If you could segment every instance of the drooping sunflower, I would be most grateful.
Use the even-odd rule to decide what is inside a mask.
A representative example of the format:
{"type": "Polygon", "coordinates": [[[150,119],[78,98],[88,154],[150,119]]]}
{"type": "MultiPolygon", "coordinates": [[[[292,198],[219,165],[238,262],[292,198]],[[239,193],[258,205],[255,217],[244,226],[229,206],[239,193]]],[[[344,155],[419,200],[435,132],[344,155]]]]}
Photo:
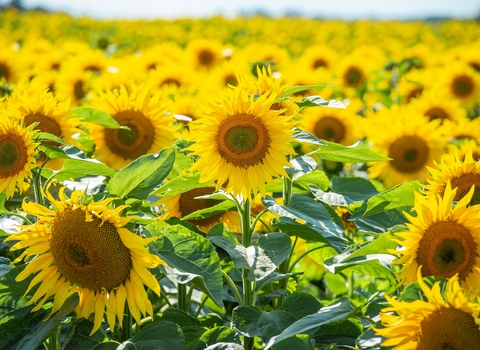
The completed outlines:
{"type": "Polygon", "coordinates": [[[446,144],[446,140],[438,127],[440,120],[430,120],[416,111],[406,107],[396,105],[389,109],[384,108],[374,114],[369,114],[367,118],[362,119],[363,129],[368,141],[372,143],[372,149],[392,159],[393,160],[371,163],[368,169],[371,178],[377,178],[383,181],[384,185],[389,188],[401,183],[413,180],[425,179],[427,175],[427,166],[433,165],[433,159],[439,160],[446,144]]]}
{"type": "MultiPolygon", "coordinates": [[[[215,191],[215,187],[199,187],[174,195],[161,197],[153,206],[160,206],[161,215],[157,218],[160,220],[165,220],[173,217],[182,218],[196,211],[209,208],[220,203],[220,201],[211,199],[197,198],[195,197],[210,195],[215,191]]],[[[221,222],[225,223],[232,232],[241,232],[241,225],[239,215],[237,211],[226,211],[201,219],[186,220],[186,221],[197,226],[200,231],[207,233],[215,225],[221,222]]]]}
{"type": "Polygon", "coordinates": [[[157,93],[151,97],[149,88],[135,85],[129,93],[123,85],[120,90],[97,92],[92,101],[91,105],[109,114],[122,126],[126,126],[131,129],[109,129],[97,124],[90,124],[90,137],[95,143],[94,156],[114,169],[119,169],[125,166],[142,155],[155,153],[164,148],[173,146],[175,138],[175,129],[173,114],[166,114],[167,102],[162,100],[162,93],[157,93]]]}
{"type": "Polygon", "coordinates": [[[265,193],[265,182],[272,183],[275,176],[288,176],[283,168],[289,164],[287,156],[295,153],[291,144],[293,140],[291,119],[287,116],[278,116],[278,111],[270,109],[275,99],[274,95],[261,95],[257,97],[247,93],[238,88],[220,95],[220,102],[207,101],[208,105],[202,107],[204,116],[191,124],[191,137],[197,142],[188,148],[199,158],[192,166],[192,171],[201,170],[201,182],[216,181],[217,190],[224,185],[227,192],[231,192],[235,195],[241,194],[244,199],[249,199],[258,192],[265,193]]]}
{"type": "Polygon", "coordinates": [[[480,263],[480,218],[478,214],[478,209],[474,206],[468,206],[474,193],[473,187],[453,206],[457,192],[457,188],[452,189],[449,180],[446,185],[443,197],[439,195],[426,197],[416,191],[414,209],[417,217],[404,213],[409,221],[406,225],[409,231],[397,233],[399,239],[395,241],[404,248],[396,251],[401,256],[392,263],[403,265],[398,274],[399,282],[408,284],[414,282],[418,266],[423,266],[423,272],[425,276],[437,276],[449,278],[456,274],[459,274],[459,281],[466,290],[480,290],[480,281],[479,277],[480,263]]]}
{"type": "Polygon", "coordinates": [[[132,233],[125,226],[134,217],[123,217],[119,214],[126,206],[119,206],[113,209],[108,207],[115,198],[110,198],[95,202],[85,197],[82,191],[76,189],[68,199],[63,188],[59,191],[59,201],[50,194],[45,194],[52,204],[52,209],[32,202],[23,202],[23,210],[28,214],[36,216],[38,220],[35,224],[22,226],[20,231],[7,237],[6,241],[15,240],[20,241],[12,246],[12,250],[25,249],[16,261],[34,257],[17,277],[17,281],[21,281],[32,275],[36,275],[30,283],[27,292],[35,286],[40,284],[30,301],[37,304],[31,311],[37,311],[53,295],[52,314],[60,308],[69,294],[78,293],[80,300],[76,310],[76,316],[88,318],[94,313],[94,324],[91,334],[98,330],[106,313],[106,319],[112,331],[115,327],[117,319],[121,328],[126,303],[135,320],[140,323],[142,315],[154,314],[144,284],[159,296],[160,290],[158,282],[148,269],[164,263],[159,257],[149,252],[144,246],[155,238],[143,238],[132,233]]]}
{"type": "Polygon", "coordinates": [[[480,163],[473,158],[473,147],[466,151],[465,157],[461,157],[458,151],[452,154],[445,154],[442,158],[440,163],[434,163],[435,167],[428,167],[429,172],[428,183],[424,185],[427,195],[434,195],[438,194],[443,196],[448,182],[450,182],[452,187],[457,189],[457,193],[453,200],[458,201],[464,197],[474,185],[474,194],[471,200],[470,204],[478,204],[480,199],[480,163]]]}
{"type": "Polygon", "coordinates": [[[15,117],[8,115],[3,111],[0,117],[0,194],[5,191],[7,199],[13,196],[16,189],[21,193],[25,190],[32,177],[32,169],[36,167],[36,161],[35,157],[37,154],[36,148],[39,144],[32,139],[37,131],[33,129],[33,124],[24,128],[22,120],[15,117]]]}
{"type": "Polygon", "coordinates": [[[480,305],[472,300],[462,289],[456,275],[447,281],[444,293],[440,290],[440,282],[436,282],[430,289],[422,279],[421,272],[419,268],[417,280],[427,300],[419,299],[411,302],[398,300],[394,297],[385,296],[391,306],[383,309],[380,314],[381,322],[384,328],[374,328],[376,333],[387,338],[381,345],[387,347],[393,347],[392,350],[441,350],[480,349],[480,305]]]}

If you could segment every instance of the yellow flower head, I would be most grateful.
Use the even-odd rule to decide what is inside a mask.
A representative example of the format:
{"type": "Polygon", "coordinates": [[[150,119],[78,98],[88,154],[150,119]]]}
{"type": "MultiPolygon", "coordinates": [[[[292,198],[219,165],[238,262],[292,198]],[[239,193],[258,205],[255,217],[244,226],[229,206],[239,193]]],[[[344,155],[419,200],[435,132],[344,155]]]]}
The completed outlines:
{"type": "Polygon", "coordinates": [[[139,157],[146,154],[153,154],[164,148],[173,146],[176,128],[174,124],[175,120],[172,114],[166,114],[167,103],[163,101],[161,92],[151,96],[148,87],[134,87],[130,93],[123,85],[119,90],[98,92],[91,105],[109,114],[122,126],[126,126],[131,130],[123,129],[109,129],[97,124],[90,124],[90,137],[95,141],[95,157],[115,169],[120,169],[139,157]]]}
{"type": "Polygon", "coordinates": [[[192,165],[192,171],[201,170],[201,182],[215,181],[217,188],[225,187],[226,191],[237,195],[241,194],[245,199],[251,198],[251,194],[266,193],[265,182],[272,183],[274,178],[280,176],[287,176],[284,167],[289,165],[287,156],[294,153],[292,142],[291,118],[284,116],[279,116],[277,111],[270,109],[276,97],[263,95],[257,97],[246,93],[240,89],[235,89],[228,93],[222,94],[219,102],[211,102],[202,108],[204,116],[191,124],[191,138],[197,142],[189,147],[193,155],[199,156],[198,161],[192,165]]]}
{"type": "Polygon", "coordinates": [[[21,193],[25,190],[32,176],[32,170],[36,165],[35,157],[37,154],[36,147],[39,145],[33,139],[34,134],[38,131],[33,130],[33,125],[22,127],[23,121],[15,117],[8,116],[2,112],[0,116],[0,193],[6,192],[7,199],[13,196],[16,189],[21,193]]]}
{"type": "Polygon", "coordinates": [[[35,286],[40,284],[30,301],[37,304],[31,311],[37,311],[53,295],[52,314],[60,308],[69,294],[78,293],[80,301],[76,309],[76,316],[88,318],[94,313],[94,325],[92,334],[100,327],[106,310],[106,320],[113,331],[117,318],[121,328],[126,302],[134,319],[140,324],[142,314],[153,314],[152,306],[148,298],[144,284],[158,295],[161,291],[158,282],[148,270],[164,263],[159,257],[148,252],[145,245],[153,240],[137,236],[124,227],[132,218],[119,215],[125,206],[109,209],[108,205],[115,199],[111,198],[96,202],[90,202],[79,189],[74,191],[69,199],[61,188],[58,201],[47,193],[47,197],[52,204],[52,209],[30,202],[23,202],[23,208],[26,213],[37,217],[38,221],[32,225],[21,226],[21,231],[8,237],[5,241],[18,240],[11,250],[25,249],[16,261],[26,258],[34,257],[17,277],[17,281],[22,281],[31,275],[35,275],[28,288],[27,293],[35,286]]]}
{"type": "Polygon", "coordinates": [[[423,272],[425,276],[437,276],[449,278],[457,274],[460,282],[466,290],[476,290],[480,289],[479,269],[480,265],[480,218],[476,206],[468,206],[474,193],[474,187],[458,201],[454,207],[453,202],[456,197],[457,189],[452,189],[451,182],[447,182],[443,196],[438,195],[426,197],[419,193],[415,193],[415,199],[414,210],[418,216],[405,214],[410,223],[406,224],[409,231],[396,233],[402,239],[395,241],[405,249],[395,251],[402,256],[394,261],[394,263],[403,265],[399,273],[400,283],[413,283],[416,279],[416,273],[418,266],[423,266],[423,272]]]}
{"type": "Polygon", "coordinates": [[[427,300],[417,300],[410,302],[398,300],[394,297],[385,296],[391,307],[384,308],[380,314],[381,322],[385,328],[374,328],[376,333],[388,339],[381,344],[386,347],[393,347],[392,350],[413,350],[418,349],[433,350],[456,349],[480,349],[480,306],[467,297],[460,286],[457,276],[453,276],[446,284],[444,296],[442,294],[439,281],[430,288],[423,282],[420,269],[418,269],[418,282],[427,300]]]}

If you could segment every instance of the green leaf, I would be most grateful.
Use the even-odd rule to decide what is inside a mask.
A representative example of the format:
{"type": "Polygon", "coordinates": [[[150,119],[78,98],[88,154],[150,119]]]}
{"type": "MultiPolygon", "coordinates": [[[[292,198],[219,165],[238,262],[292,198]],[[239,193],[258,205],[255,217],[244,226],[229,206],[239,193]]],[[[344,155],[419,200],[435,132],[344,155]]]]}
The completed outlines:
{"type": "Polygon", "coordinates": [[[111,116],[107,113],[95,108],[84,106],[80,107],[72,108],[72,118],[80,118],[85,122],[89,122],[96,123],[110,129],[116,129],[121,128],[120,124],[111,116]]]}
{"type": "Polygon", "coordinates": [[[294,128],[294,132],[292,136],[295,140],[299,142],[304,143],[319,145],[326,145],[326,143],[322,140],[304,130],[298,129],[299,128],[294,128]]]}
{"type": "Polygon", "coordinates": [[[287,173],[293,181],[305,174],[309,173],[315,169],[317,165],[316,160],[311,157],[307,156],[302,156],[294,158],[289,162],[294,168],[286,168],[287,173]]]}
{"type": "Polygon", "coordinates": [[[365,143],[360,142],[360,141],[350,146],[345,146],[332,142],[321,140],[326,146],[321,146],[316,150],[308,154],[311,155],[318,155],[323,160],[328,160],[346,163],[361,163],[390,160],[391,159],[371,150],[365,143]]]}
{"type": "Polygon", "coordinates": [[[182,329],[185,339],[185,340],[182,346],[182,350],[193,350],[199,341],[200,337],[207,331],[207,328],[200,326],[183,326],[182,329]]]}
{"type": "Polygon", "coordinates": [[[378,193],[375,187],[368,180],[360,178],[332,177],[332,192],[325,192],[314,186],[310,186],[313,195],[324,203],[332,205],[348,206],[349,204],[360,201],[364,201],[378,193]]]}
{"type": "Polygon", "coordinates": [[[387,253],[389,249],[394,249],[397,247],[397,243],[392,240],[396,237],[389,231],[382,234],[377,238],[361,247],[360,249],[353,253],[348,256],[344,261],[348,261],[349,260],[357,257],[375,254],[383,254],[387,253]]]}
{"type": "Polygon", "coordinates": [[[155,236],[163,237],[156,241],[155,246],[158,251],[158,255],[169,265],[162,268],[168,276],[177,282],[184,284],[191,281],[211,298],[218,306],[223,307],[222,292],[223,280],[219,258],[214,246],[207,239],[200,235],[189,230],[185,226],[177,225],[169,226],[164,223],[159,222],[148,225],[147,229],[155,236]]]}
{"type": "Polygon", "coordinates": [[[355,346],[356,339],[361,335],[363,328],[360,322],[354,319],[349,319],[339,324],[325,325],[321,326],[318,330],[314,335],[315,341],[317,346],[320,345],[327,346],[331,344],[336,344],[337,347],[342,346],[346,348],[349,347],[354,348],[355,346]]]}
{"type": "MultiPolygon", "coordinates": [[[[102,342],[92,348],[88,348],[88,349],[95,350],[116,350],[121,344],[117,342],[113,341],[109,341],[105,342],[102,342]]],[[[74,349],[77,350],[79,349],[74,349]]],[[[126,348],[125,350],[127,350],[126,348]]]]}
{"type": "Polygon", "coordinates": [[[414,203],[414,193],[420,191],[422,187],[421,183],[418,181],[412,181],[398,185],[389,190],[376,195],[370,198],[367,203],[367,208],[363,216],[369,216],[384,211],[406,207],[413,207],[414,203]]]}
{"type": "Polygon", "coordinates": [[[286,234],[281,232],[273,232],[261,235],[260,235],[257,242],[260,247],[264,250],[274,264],[278,266],[290,255],[292,245],[290,237],[286,234]]]}
{"type": "Polygon", "coordinates": [[[291,277],[301,274],[303,273],[301,272],[289,273],[285,274],[279,273],[274,271],[263,278],[257,282],[255,286],[255,290],[256,292],[260,291],[260,290],[273,282],[279,281],[291,277]]]}
{"type": "Polygon", "coordinates": [[[264,349],[266,350],[277,344],[283,340],[294,336],[298,334],[310,334],[316,330],[321,326],[325,324],[335,323],[339,323],[347,319],[356,311],[350,302],[348,298],[341,298],[330,305],[322,308],[316,313],[302,318],[285,329],[278,335],[271,338],[264,349]]]}
{"type": "Polygon", "coordinates": [[[240,344],[240,340],[239,337],[235,331],[229,327],[221,326],[222,327],[217,327],[209,330],[203,334],[200,338],[198,343],[194,348],[194,350],[203,350],[215,344],[224,342],[229,343],[233,343],[240,344]]]}
{"type": "Polygon", "coordinates": [[[162,321],[169,321],[175,323],[181,327],[190,326],[201,326],[201,323],[198,319],[179,309],[174,307],[169,307],[163,312],[162,317],[162,321]]]}
{"type": "Polygon", "coordinates": [[[234,343],[228,342],[220,342],[209,346],[204,350],[244,350],[244,348],[242,345],[234,343]]]}
{"type": "Polygon", "coordinates": [[[258,246],[251,246],[246,248],[246,256],[248,265],[250,270],[247,279],[251,281],[257,281],[261,280],[267,276],[275,270],[277,266],[275,264],[269,257],[267,252],[262,248],[258,246]]]}
{"type": "Polygon", "coordinates": [[[338,108],[345,109],[346,107],[343,103],[343,102],[336,100],[333,99],[328,101],[319,96],[307,96],[309,97],[305,97],[300,101],[296,103],[299,107],[301,111],[307,108],[316,107],[323,107],[338,108]]]}
{"type": "Polygon", "coordinates": [[[48,335],[51,331],[57,328],[64,320],[68,315],[72,313],[78,304],[79,300],[79,297],[76,293],[71,295],[65,300],[60,308],[56,313],[51,316],[46,320],[37,324],[34,328],[30,330],[28,334],[21,339],[16,345],[14,349],[22,350],[23,349],[34,349],[38,347],[48,335]]]}
{"type": "Polygon", "coordinates": [[[294,336],[286,339],[282,341],[275,345],[275,350],[289,350],[293,349],[298,350],[312,350],[319,349],[315,346],[315,342],[312,337],[306,334],[298,334],[294,336]]]}
{"type": "Polygon", "coordinates": [[[183,217],[182,219],[185,220],[199,220],[207,218],[217,214],[223,213],[236,207],[235,203],[231,201],[226,201],[226,200],[219,203],[217,204],[207,208],[195,211],[190,214],[183,217]]]}
{"type": "Polygon", "coordinates": [[[47,181],[48,184],[53,180],[61,181],[66,180],[72,178],[78,178],[88,176],[113,176],[115,173],[115,171],[102,163],[92,159],[88,160],[72,159],[67,159],[60,170],[54,171],[47,181]]]}
{"type": "Polygon", "coordinates": [[[307,224],[301,224],[292,219],[284,217],[276,219],[273,226],[277,228],[291,236],[299,237],[308,241],[315,242],[321,242],[326,244],[333,248],[336,252],[340,253],[347,247],[346,240],[343,239],[331,234],[328,232],[317,227],[307,224]]]}
{"type": "Polygon", "coordinates": [[[108,183],[108,190],[110,194],[122,198],[126,196],[135,189],[140,188],[146,188],[159,184],[165,179],[172,169],[175,161],[175,151],[173,147],[171,148],[166,148],[155,154],[150,154],[141,156],[128,165],[117,172],[108,183]]]}
{"type": "Polygon", "coordinates": [[[36,148],[40,151],[46,154],[46,155],[49,159],[62,158],[68,158],[68,156],[61,148],[54,146],[43,144],[41,144],[36,148]]]}
{"type": "Polygon", "coordinates": [[[268,313],[264,312],[258,320],[257,325],[259,334],[265,342],[278,335],[284,330],[290,326],[297,321],[297,318],[289,312],[282,310],[274,310],[268,313]]]}
{"type": "Polygon", "coordinates": [[[381,346],[381,343],[385,341],[386,339],[376,334],[372,329],[368,329],[368,330],[361,334],[357,339],[355,344],[358,346],[359,350],[377,350],[386,349],[381,346]]]}
{"type": "Polygon", "coordinates": [[[287,297],[287,298],[284,302],[279,309],[286,311],[293,315],[295,318],[300,319],[308,315],[318,312],[321,307],[321,303],[315,297],[310,294],[303,292],[296,292],[287,297]]]}
{"type": "Polygon", "coordinates": [[[174,178],[162,185],[156,190],[151,193],[153,195],[163,196],[162,197],[175,195],[180,194],[187,192],[196,188],[200,188],[211,187],[215,188],[215,183],[199,183],[200,176],[200,172],[195,174],[190,176],[186,176],[182,175],[174,178]]]}
{"type": "Polygon", "coordinates": [[[376,214],[371,215],[368,217],[361,217],[357,219],[356,217],[352,216],[350,220],[355,220],[355,224],[356,224],[359,231],[369,232],[382,233],[391,229],[396,226],[405,224],[408,221],[404,215],[400,212],[396,210],[387,210],[389,211],[380,212],[376,214]]]}
{"type": "Polygon", "coordinates": [[[146,325],[141,328],[140,332],[130,339],[130,342],[134,344],[136,350],[182,350],[182,345],[185,339],[181,328],[175,323],[168,321],[160,321],[158,322],[154,322],[146,325]]]}
{"type": "Polygon", "coordinates": [[[285,89],[282,95],[283,97],[287,97],[291,95],[299,92],[306,91],[312,89],[322,89],[326,87],[328,87],[328,85],[324,84],[314,84],[310,85],[297,85],[289,87],[285,89]]]}
{"type": "Polygon", "coordinates": [[[40,131],[36,133],[35,132],[33,139],[38,142],[46,142],[44,141],[59,143],[57,144],[63,145],[67,145],[67,143],[62,139],[50,133],[40,131]]]}
{"type": "Polygon", "coordinates": [[[261,332],[259,331],[257,323],[260,317],[267,312],[258,309],[257,307],[241,305],[234,308],[232,312],[231,325],[232,328],[243,335],[248,337],[261,336],[261,332]]]}
{"type": "MultiPolygon", "coordinates": [[[[78,320],[72,325],[73,329],[73,333],[70,338],[66,339],[64,346],[64,350],[88,350],[95,349],[97,345],[99,348],[105,339],[105,337],[101,329],[90,336],[90,334],[93,328],[93,322],[83,318],[80,320],[78,320]]],[[[119,343],[115,343],[118,348],[119,343]]],[[[109,346],[114,347],[110,343],[109,346]]]]}
{"type": "Polygon", "coordinates": [[[303,175],[295,179],[293,183],[294,187],[306,190],[310,190],[310,186],[315,186],[323,190],[327,190],[330,184],[330,180],[327,175],[323,171],[319,170],[314,170],[311,172],[303,175]]]}

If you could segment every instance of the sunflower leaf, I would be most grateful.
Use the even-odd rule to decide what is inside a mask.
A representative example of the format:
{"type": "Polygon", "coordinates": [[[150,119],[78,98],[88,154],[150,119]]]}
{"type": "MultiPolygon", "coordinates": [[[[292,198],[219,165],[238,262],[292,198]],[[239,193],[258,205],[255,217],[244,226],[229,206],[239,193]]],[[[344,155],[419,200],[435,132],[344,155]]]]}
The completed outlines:
{"type": "Polygon", "coordinates": [[[161,321],[144,325],[141,330],[129,341],[135,345],[131,349],[158,350],[180,350],[185,339],[185,338],[181,329],[178,325],[170,321],[161,321]]]}
{"type": "Polygon", "coordinates": [[[323,146],[318,147],[318,149],[308,154],[309,155],[318,155],[323,160],[328,160],[346,163],[360,163],[391,160],[391,159],[371,150],[366,144],[359,141],[350,146],[345,146],[332,142],[322,140],[323,146]]]}
{"type": "Polygon", "coordinates": [[[324,84],[313,84],[311,85],[297,85],[289,87],[285,89],[282,95],[283,97],[287,97],[291,95],[299,92],[306,91],[312,89],[322,89],[328,87],[328,85],[324,84]]]}
{"type": "Polygon", "coordinates": [[[215,184],[203,183],[199,182],[200,177],[200,173],[199,173],[188,176],[181,175],[176,177],[162,185],[157,189],[150,194],[153,195],[157,195],[162,197],[176,195],[181,194],[194,189],[198,188],[211,187],[215,188],[215,184]]]}
{"type": "Polygon", "coordinates": [[[61,169],[57,171],[53,171],[53,173],[48,179],[45,183],[50,183],[53,179],[60,181],[72,178],[78,178],[86,176],[96,176],[94,175],[113,176],[115,173],[115,171],[104,164],[93,159],[85,160],[77,159],[73,159],[69,158],[71,159],[66,159],[61,169]]]}
{"type": "Polygon", "coordinates": [[[38,132],[34,134],[33,139],[38,142],[42,142],[46,141],[53,142],[63,145],[67,145],[67,143],[62,139],[50,133],[44,132],[38,132]]]}
{"type": "Polygon", "coordinates": [[[72,117],[81,119],[85,122],[89,122],[96,123],[106,128],[113,129],[126,128],[128,127],[123,127],[111,116],[107,113],[98,109],[92,107],[83,106],[79,107],[72,108],[72,117]]]}
{"type": "Polygon", "coordinates": [[[299,106],[300,112],[305,109],[307,108],[316,107],[323,107],[338,108],[345,109],[346,107],[341,101],[335,100],[334,99],[330,100],[326,100],[319,96],[310,96],[303,98],[301,101],[296,103],[299,106]]]}
{"type": "Polygon", "coordinates": [[[198,210],[187,215],[182,218],[184,220],[199,220],[204,219],[210,217],[214,215],[223,213],[236,207],[235,203],[231,201],[222,201],[222,202],[210,207],[204,209],[198,210]]]}
{"type": "Polygon", "coordinates": [[[175,151],[173,147],[169,148],[166,148],[155,154],[149,154],[141,156],[117,172],[108,183],[108,192],[112,195],[122,198],[128,195],[134,190],[140,188],[148,188],[152,186],[160,184],[168,175],[173,167],[175,159],[175,151]]]}

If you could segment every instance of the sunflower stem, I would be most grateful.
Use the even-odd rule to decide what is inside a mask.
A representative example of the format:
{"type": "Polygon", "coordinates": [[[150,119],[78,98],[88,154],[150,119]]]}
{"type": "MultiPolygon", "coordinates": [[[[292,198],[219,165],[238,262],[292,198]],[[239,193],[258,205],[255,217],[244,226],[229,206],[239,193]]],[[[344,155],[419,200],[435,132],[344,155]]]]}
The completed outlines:
{"type": "Polygon", "coordinates": [[[122,333],[122,337],[121,342],[123,342],[132,338],[133,336],[133,318],[129,309],[128,305],[126,303],[125,308],[123,322],[122,333]]]}
{"type": "Polygon", "coordinates": [[[36,204],[44,205],[44,201],[41,189],[41,180],[40,171],[38,170],[32,170],[33,174],[32,183],[34,192],[35,200],[36,204]]]}
{"type": "MultiPolygon", "coordinates": [[[[239,210],[241,218],[242,232],[242,243],[245,248],[248,248],[251,244],[252,235],[251,212],[251,204],[248,198],[243,203],[243,205],[239,206],[239,210]]],[[[247,306],[254,306],[254,302],[253,287],[252,282],[248,278],[250,270],[244,268],[242,277],[243,283],[243,304],[247,306]]],[[[253,350],[254,338],[246,337],[244,339],[244,350],[253,350]]]]}
{"type": "Polygon", "coordinates": [[[322,246],[318,246],[306,251],[299,256],[290,266],[288,272],[292,272],[296,264],[303,258],[307,255],[312,252],[323,248],[327,246],[328,245],[320,245],[322,246]]]}
{"type": "Polygon", "coordinates": [[[222,274],[225,279],[231,287],[239,304],[239,305],[243,305],[242,297],[241,296],[234,282],[226,272],[222,270],[222,274]]]}
{"type": "Polygon", "coordinates": [[[177,288],[177,308],[183,311],[188,313],[187,291],[187,287],[186,284],[182,284],[178,283],[177,288]]]}
{"type": "Polygon", "coordinates": [[[47,350],[61,350],[61,325],[58,325],[52,332],[48,338],[48,339],[44,344],[44,345],[47,350]]]}

